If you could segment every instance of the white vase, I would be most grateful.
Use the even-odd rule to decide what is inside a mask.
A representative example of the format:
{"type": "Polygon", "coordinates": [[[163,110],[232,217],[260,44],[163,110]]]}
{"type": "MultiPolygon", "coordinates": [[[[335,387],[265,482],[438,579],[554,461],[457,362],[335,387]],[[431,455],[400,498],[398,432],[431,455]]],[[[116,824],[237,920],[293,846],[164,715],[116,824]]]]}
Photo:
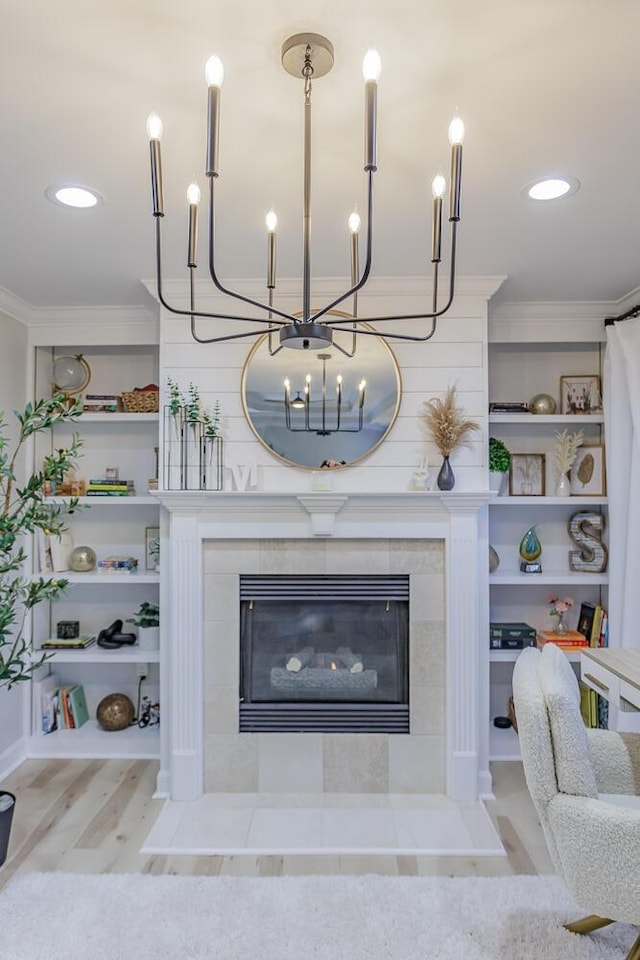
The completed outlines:
{"type": "Polygon", "coordinates": [[[154,627],[138,627],[138,647],[142,650],[155,650],[159,649],[159,626],[154,627]]]}
{"type": "Polygon", "coordinates": [[[506,483],[505,483],[507,475],[505,472],[491,471],[489,473],[489,489],[501,497],[506,491],[506,483]]]}
{"type": "Polygon", "coordinates": [[[569,497],[571,494],[571,482],[568,474],[561,474],[556,484],[555,491],[555,496],[560,497],[569,497]]]}

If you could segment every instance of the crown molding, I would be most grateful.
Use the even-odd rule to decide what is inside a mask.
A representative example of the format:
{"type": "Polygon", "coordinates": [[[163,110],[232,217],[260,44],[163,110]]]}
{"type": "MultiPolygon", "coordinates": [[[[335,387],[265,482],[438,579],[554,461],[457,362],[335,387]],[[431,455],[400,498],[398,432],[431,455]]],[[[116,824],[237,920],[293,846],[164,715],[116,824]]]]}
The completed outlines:
{"type": "MultiPolygon", "coordinates": [[[[432,279],[424,277],[375,277],[368,280],[365,288],[359,292],[360,301],[378,298],[423,296],[431,294],[433,288],[432,279]]],[[[463,296],[481,297],[488,300],[496,293],[507,277],[501,276],[461,277],[456,278],[456,297],[463,296]]],[[[264,279],[248,278],[239,278],[226,281],[227,286],[244,295],[265,302],[267,293],[264,279]]],[[[336,298],[340,291],[346,289],[345,277],[322,277],[313,280],[313,300],[336,298]]],[[[189,280],[166,280],[163,284],[163,291],[167,300],[185,309],[189,304],[189,280]]],[[[278,306],[286,305],[287,300],[293,300],[299,306],[301,294],[301,280],[294,278],[286,278],[278,281],[276,294],[278,306]]],[[[229,302],[228,298],[217,290],[208,279],[200,279],[195,282],[196,297],[201,309],[203,304],[217,302],[223,299],[229,302]]],[[[156,280],[147,279],[142,281],[149,294],[157,301],[156,280]]]]}
{"type": "Polygon", "coordinates": [[[26,301],[14,294],[4,287],[0,287],[0,312],[25,325],[29,324],[31,315],[34,308],[26,301]]]}

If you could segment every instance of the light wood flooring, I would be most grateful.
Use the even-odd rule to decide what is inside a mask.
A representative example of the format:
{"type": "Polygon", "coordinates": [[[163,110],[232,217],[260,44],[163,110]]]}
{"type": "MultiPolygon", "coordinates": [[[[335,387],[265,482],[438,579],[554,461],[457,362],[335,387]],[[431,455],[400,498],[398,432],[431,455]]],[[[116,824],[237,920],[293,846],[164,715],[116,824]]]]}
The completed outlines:
{"type": "Polygon", "coordinates": [[[126,872],[160,874],[270,876],[312,874],[357,874],[479,876],[554,873],[542,833],[525,785],[521,764],[503,762],[492,765],[495,799],[487,805],[508,854],[506,858],[386,856],[146,856],[138,853],[164,801],[152,799],[158,766],[155,761],[28,760],[0,785],[18,796],[7,861],[0,871],[0,889],[18,872],[61,871],[88,873],[126,872]]]}

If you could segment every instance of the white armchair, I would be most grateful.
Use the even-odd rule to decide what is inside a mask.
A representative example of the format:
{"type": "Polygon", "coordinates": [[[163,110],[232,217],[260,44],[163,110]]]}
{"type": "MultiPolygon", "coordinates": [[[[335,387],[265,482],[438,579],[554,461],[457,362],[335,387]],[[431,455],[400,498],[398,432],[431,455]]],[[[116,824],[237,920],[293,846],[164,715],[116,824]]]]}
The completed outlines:
{"type": "MultiPolygon", "coordinates": [[[[542,651],[526,648],[515,663],[513,678],[514,705],[527,786],[537,810],[554,865],[570,889],[577,903],[591,914],[583,919],[566,925],[573,932],[585,934],[617,920],[640,925],[640,735],[586,729],[580,713],[580,697],[577,679],[565,654],[550,643],[542,651]]],[[[626,960],[640,960],[640,939],[639,935],[626,960]]]]}

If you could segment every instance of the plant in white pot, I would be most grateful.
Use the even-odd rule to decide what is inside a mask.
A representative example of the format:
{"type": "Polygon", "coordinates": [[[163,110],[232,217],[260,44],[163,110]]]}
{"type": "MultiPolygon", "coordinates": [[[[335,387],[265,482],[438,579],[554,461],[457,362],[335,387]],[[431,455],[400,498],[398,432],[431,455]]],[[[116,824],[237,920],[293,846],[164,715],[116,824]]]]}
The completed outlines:
{"type": "Polygon", "coordinates": [[[159,608],[156,604],[145,601],[144,600],[132,618],[128,618],[126,622],[134,624],[138,629],[138,645],[140,649],[147,650],[155,650],[159,648],[159,608]]]}
{"type": "Polygon", "coordinates": [[[500,495],[504,494],[506,487],[506,478],[510,468],[511,460],[511,455],[505,443],[501,440],[492,436],[489,440],[489,464],[490,478],[489,483],[490,489],[500,495]]]}

